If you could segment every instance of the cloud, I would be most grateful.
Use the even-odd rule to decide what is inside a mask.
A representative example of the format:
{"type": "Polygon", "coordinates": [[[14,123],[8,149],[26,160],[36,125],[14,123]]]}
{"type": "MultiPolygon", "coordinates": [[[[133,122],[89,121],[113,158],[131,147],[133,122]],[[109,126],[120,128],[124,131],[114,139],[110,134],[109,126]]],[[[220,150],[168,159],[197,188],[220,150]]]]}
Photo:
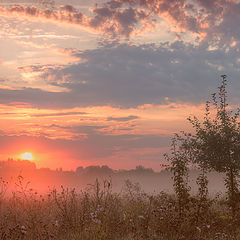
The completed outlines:
{"type": "Polygon", "coordinates": [[[68,148],[72,152],[74,153],[76,158],[82,151],[84,154],[84,158],[91,159],[98,158],[109,157],[116,153],[123,151],[128,151],[132,149],[151,148],[160,148],[168,146],[170,140],[170,136],[166,135],[136,135],[138,134],[112,135],[101,134],[94,132],[88,134],[88,137],[83,139],[79,141],[65,141],[66,144],[64,148],[68,148]]]}
{"type": "MultiPolygon", "coordinates": [[[[43,21],[51,21],[76,25],[88,31],[100,34],[106,34],[114,38],[130,38],[141,32],[150,30],[162,19],[167,20],[169,27],[169,31],[175,32],[179,37],[186,32],[190,32],[197,38],[214,43],[221,43],[223,40],[228,41],[239,40],[239,34],[233,26],[238,28],[239,14],[240,2],[232,0],[215,0],[211,1],[205,0],[193,0],[189,1],[185,0],[172,1],[158,0],[112,0],[98,3],[92,8],[89,7],[88,12],[84,12],[76,8],[72,5],[68,4],[55,9],[51,8],[42,9],[35,6],[14,5],[9,7],[0,7],[0,14],[8,15],[16,15],[40,19],[43,21]],[[219,37],[224,37],[220,42],[219,37]],[[227,37],[223,36],[227,31],[227,37]]],[[[51,5],[53,1],[45,1],[51,5]]]]}
{"type": "MultiPolygon", "coordinates": [[[[238,53],[240,49],[237,45],[231,49],[225,48],[212,50],[205,46],[201,46],[187,45],[182,42],[175,42],[172,44],[163,44],[157,47],[153,45],[130,46],[125,44],[120,45],[108,46],[96,49],[79,52],[73,51],[73,55],[85,60],[67,65],[67,66],[43,68],[44,70],[40,76],[46,84],[67,89],[65,92],[50,92],[32,88],[25,88],[16,90],[0,89],[0,103],[8,104],[12,102],[21,102],[28,103],[41,108],[70,108],[80,106],[102,106],[106,105],[119,106],[125,108],[141,106],[145,104],[164,104],[167,102],[175,102],[179,101],[186,102],[199,103],[206,100],[209,95],[218,84],[218,80],[221,74],[227,74],[231,82],[233,98],[237,98],[239,87],[239,66],[240,62],[238,53]]],[[[33,71],[42,67],[38,65],[37,68],[31,67],[33,71]]]]}
{"type": "Polygon", "coordinates": [[[63,130],[63,129],[69,131],[73,133],[79,133],[80,136],[82,136],[82,134],[98,134],[99,131],[98,130],[106,128],[108,126],[91,125],[83,125],[67,126],[61,126],[56,124],[52,124],[52,125],[46,127],[49,128],[55,128],[63,130]]]}
{"type": "Polygon", "coordinates": [[[210,50],[206,47],[200,46],[186,45],[181,42],[174,42],[176,43],[163,45],[156,47],[149,45],[136,46],[120,45],[82,52],[76,55],[87,61],[68,66],[61,70],[50,71],[44,76],[46,80],[49,74],[53,81],[48,83],[69,89],[73,97],[79,95],[79,102],[91,105],[100,104],[104,105],[108,104],[117,105],[125,107],[132,107],[147,104],[164,104],[168,98],[171,101],[179,101],[200,102],[207,96],[206,89],[215,89],[217,84],[217,80],[222,73],[228,74],[234,82],[236,88],[239,84],[237,83],[239,64],[237,51],[238,47],[232,48],[226,55],[226,49],[217,50],[210,50]],[[68,79],[63,83],[57,80],[68,75],[68,79]],[[206,93],[205,97],[202,95],[206,93]]]}
{"type": "Polygon", "coordinates": [[[57,112],[59,113],[54,113],[38,114],[32,114],[31,117],[49,117],[64,116],[79,115],[85,115],[89,113],[83,112],[57,112]]]}
{"type": "Polygon", "coordinates": [[[127,117],[121,117],[115,118],[117,117],[113,118],[115,117],[110,117],[106,120],[110,121],[125,122],[126,122],[138,119],[140,117],[131,115],[127,117]]]}
{"type": "Polygon", "coordinates": [[[218,41],[221,45],[234,43],[235,41],[239,42],[240,40],[240,28],[238,23],[240,20],[239,11],[240,13],[240,3],[235,3],[233,2],[228,4],[226,8],[224,8],[222,16],[222,18],[219,24],[215,25],[211,31],[209,31],[209,35],[213,38],[218,39],[218,41]]]}
{"type": "MultiPolygon", "coordinates": [[[[148,20],[157,16],[164,19],[168,21],[171,30],[176,32],[176,33],[188,31],[195,34],[195,36],[201,37],[202,35],[208,41],[213,41],[215,44],[218,40],[215,36],[220,22],[220,25],[229,19],[227,18],[230,17],[232,23],[238,19],[239,13],[238,9],[240,5],[240,3],[234,0],[215,0],[211,1],[207,0],[193,0],[189,1],[185,0],[174,1],[156,0],[111,0],[105,4],[111,9],[115,9],[116,10],[128,6],[139,9],[140,8],[144,10],[150,14],[148,20]]],[[[218,37],[222,34],[227,30],[225,27],[223,31],[217,31],[220,35],[218,37]]],[[[231,31],[232,36],[235,34],[231,31]]],[[[234,29],[232,26],[230,29],[234,29]]]]}
{"type": "Polygon", "coordinates": [[[4,104],[13,104],[15,105],[17,103],[26,105],[25,104],[29,103],[34,106],[40,106],[45,107],[43,106],[48,106],[49,108],[56,107],[61,99],[66,97],[65,93],[56,93],[44,91],[39,89],[29,88],[22,88],[24,89],[14,90],[4,89],[0,89],[1,96],[0,98],[0,102],[4,104]]]}
{"type": "Polygon", "coordinates": [[[38,8],[34,6],[14,5],[10,7],[0,7],[0,14],[5,15],[15,15],[29,17],[44,20],[48,20],[57,22],[62,23],[66,23],[70,24],[77,25],[89,31],[104,34],[108,34],[114,37],[121,36],[125,37],[129,37],[134,30],[134,26],[138,23],[145,20],[147,18],[147,14],[142,10],[135,9],[131,8],[115,10],[111,9],[106,6],[102,7],[97,7],[92,10],[92,16],[89,17],[85,14],[75,8],[74,6],[70,5],[61,6],[58,10],[44,9],[38,8]]]}

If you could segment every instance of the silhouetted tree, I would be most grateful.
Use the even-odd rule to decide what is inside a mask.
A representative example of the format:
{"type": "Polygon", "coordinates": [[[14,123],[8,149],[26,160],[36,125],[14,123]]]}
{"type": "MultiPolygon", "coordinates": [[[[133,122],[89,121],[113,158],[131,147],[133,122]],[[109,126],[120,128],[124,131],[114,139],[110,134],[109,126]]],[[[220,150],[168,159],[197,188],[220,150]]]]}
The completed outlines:
{"type": "Polygon", "coordinates": [[[240,133],[239,110],[233,112],[227,102],[227,93],[226,88],[227,84],[226,75],[221,75],[222,80],[219,88],[218,86],[218,93],[213,93],[212,96],[211,101],[207,101],[206,105],[204,118],[201,122],[196,116],[188,118],[195,131],[195,134],[184,133],[182,139],[182,147],[191,152],[190,158],[193,163],[197,163],[202,168],[210,170],[214,170],[218,172],[222,172],[226,174],[225,183],[227,190],[229,203],[232,210],[232,214],[235,215],[236,205],[236,199],[238,191],[238,183],[237,179],[239,174],[240,166],[240,133]]]}
{"type": "Polygon", "coordinates": [[[183,138],[181,138],[176,134],[174,138],[173,137],[171,147],[171,151],[169,154],[165,154],[165,157],[167,161],[171,162],[171,165],[170,170],[173,174],[173,179],[174,183],[173,184],[174,190],[176,194],[178,205],[178,209],[179,219],[181,219],[186,209],[189,202],[189,196],[190,188],[188,185],[188,177],[189,171],[188,167],[189,163],[188,150],[187,148],[182,148],[183,144],[182,145],[183,138]]]}

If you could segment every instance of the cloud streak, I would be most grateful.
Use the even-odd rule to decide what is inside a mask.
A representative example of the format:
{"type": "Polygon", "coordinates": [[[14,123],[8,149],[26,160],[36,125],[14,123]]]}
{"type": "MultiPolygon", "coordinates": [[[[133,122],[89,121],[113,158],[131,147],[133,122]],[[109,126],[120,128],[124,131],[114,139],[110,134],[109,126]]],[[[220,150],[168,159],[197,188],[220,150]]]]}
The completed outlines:
{"type": "Polygon", "coordinates": [[[106,120],[110,121],[125,122],[127,122],[138,119],[140,117],[136,116],[130,115],[132,116],[124,117],[110,117],[106,120]]]}
{"type": "Polygon", "coordinates": [[[57,113],[50,113],[34,114],[30,116],[33,117],[52,117],[67,116],[81,115],[85,115],[89,113],[83,112],[59,112],[57,113]]]}

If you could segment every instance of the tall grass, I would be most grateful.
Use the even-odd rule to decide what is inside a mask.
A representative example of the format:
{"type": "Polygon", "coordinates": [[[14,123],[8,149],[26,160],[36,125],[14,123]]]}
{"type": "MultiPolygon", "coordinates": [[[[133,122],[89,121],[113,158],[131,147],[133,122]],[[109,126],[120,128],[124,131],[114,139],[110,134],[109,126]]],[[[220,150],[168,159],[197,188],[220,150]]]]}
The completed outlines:
{"type": "Polygon", "coordinates": [[[2,194],[0,194],[0,239],[3,240],[43,240],[47,239],[66,240],[137,240],[145,239],[154,240],[178,240],[182,239],[197,240],[211,240],[240,239],[240,233],[239,229],[240,217],[232,218],[224,198],[216,197],[213,199],[207,199],[207,206],[201,212],[202,206],[201,198],[198,195],[189,197],[189,201],[185,211],[179,217],[178,210],[178,201],[176,197],[162,192],[156,195],[149,195],[143,192],[139,185],[126,181],[125,187],[121,193],[112,193],[110,181],[99,182],[98,180],[87,189],[79,193],[72,189],[68,189],[63,187],[58,192],[55,188],[45,195],[41,195],[29,188],[21,177],[17,185],[18,188],[9,196],[4,195],[6,188],[6,183],[2,181],[2,194]]]}

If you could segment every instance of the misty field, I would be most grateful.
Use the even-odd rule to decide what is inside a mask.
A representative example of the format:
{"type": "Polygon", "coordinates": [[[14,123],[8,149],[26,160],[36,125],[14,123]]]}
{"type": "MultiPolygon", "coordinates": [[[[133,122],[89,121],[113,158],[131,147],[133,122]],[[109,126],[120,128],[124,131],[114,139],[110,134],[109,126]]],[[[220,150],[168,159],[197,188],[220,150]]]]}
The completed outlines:
{"type": "Polygon", "coordinates": [[[142,239],[157,240],[197,239],[208,240],[240,239],[240,214],[236,214],[233,218],[225,198],[218,196],[202,201],[199,195],[191,196],[184,209],[179,213],[179,201],[174,195],[170,195],[163,192],[155,195],[150,195],[143,192],[138,184],[134,184],[129,181],[126,182],[121,193],[116,193],[112,192],[112,188],[111,181],[101,181],[96,180],[95,184],[89,186],[89,188],[77,194],[74,189],[70,190],[62,187],[60,191],[54,190],[50,190],[46,195],[40,195],[33,190],[28,188],[23,179],[19,176],[19,180],[16,184],[19,189],[10,195],[6,196],[7,185],[3,180],[1,186],[0,217],[0,240],[23,239],[30,240],[35,239],[78,240],[82,239],[91,240],[97,239],[108,240],[138,240],[142,239]]]}

